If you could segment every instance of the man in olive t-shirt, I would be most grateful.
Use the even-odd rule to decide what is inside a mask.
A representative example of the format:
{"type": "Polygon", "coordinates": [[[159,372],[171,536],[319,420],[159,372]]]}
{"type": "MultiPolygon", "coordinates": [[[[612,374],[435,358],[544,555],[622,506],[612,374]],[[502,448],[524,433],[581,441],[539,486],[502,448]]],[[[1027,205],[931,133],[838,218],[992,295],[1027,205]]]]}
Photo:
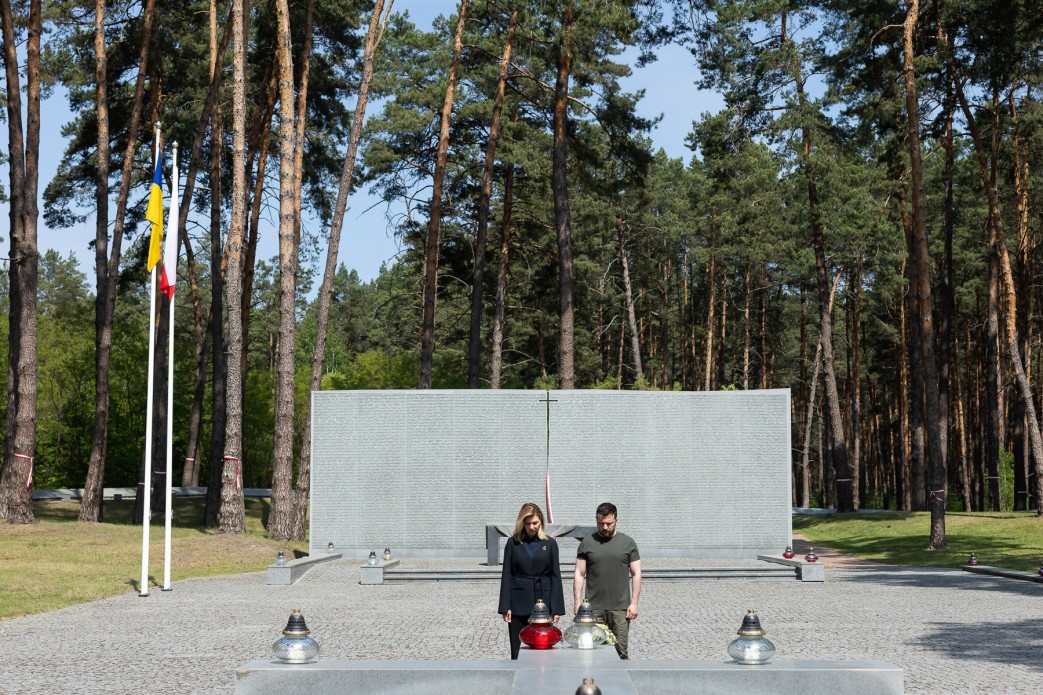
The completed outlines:
{"type": "Polygon", "coordinates": [[[606,624],[616,637],[616,649],[620,659],[628,659],[628,633],[630,621],[637,617],[641,583],[640,555],[633,538],[616,531],[617,509],[612,503],[602,503],[596,510],[597,532],[584,538],[579,544],[574,578],[575,611],[578,612],[586,582],[586,597],[590,602],[598,622],[606,624]]]}

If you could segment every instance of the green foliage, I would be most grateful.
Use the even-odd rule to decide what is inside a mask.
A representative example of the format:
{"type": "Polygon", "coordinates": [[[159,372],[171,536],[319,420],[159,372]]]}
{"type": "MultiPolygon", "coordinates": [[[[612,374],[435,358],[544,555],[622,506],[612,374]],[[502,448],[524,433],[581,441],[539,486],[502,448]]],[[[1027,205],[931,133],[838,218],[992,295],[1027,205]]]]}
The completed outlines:
{"type": "Polygon", "coordinates": [[[347,369],[342,372],[328,372],[322,377],[322,390],[415,389],[419,380],[416,356],[407,354],[393,355],[377,350],[371,350],[355,355],[351,360],[347,369]]]}
{"type": "Polygon", "coordinates": [[[1014,502],[1014,456],[1012,452],[1001,448],[999,455],[1000,465],[1000,507],[1001,511],[1012,511],[1014,502]]]}
{"type": "Polygon", "coordinates": [[[976,552],[982,564],[1034,572],[1039,568],[1039,539],[1043,520],[1031,513],[960,513],[950,511],[946,516],[947,549],[939,551],[926,550],[931,515],[927,512],[818,515],[793,517],[794,532],[812,541],[841,552],[887,564],[957,568],[965,563],[971,552],[976,552]]]}

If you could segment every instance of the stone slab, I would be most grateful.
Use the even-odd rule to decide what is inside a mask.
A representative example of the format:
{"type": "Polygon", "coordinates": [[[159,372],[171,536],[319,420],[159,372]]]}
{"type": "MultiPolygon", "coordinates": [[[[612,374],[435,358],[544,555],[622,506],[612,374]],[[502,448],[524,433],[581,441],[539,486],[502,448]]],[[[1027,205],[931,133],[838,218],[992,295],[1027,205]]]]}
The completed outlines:
{"type": "Polygon", "coordinates": [[[390,545],[398,557],[488,557],[483,529],[492,520],[512,520],[523,502],[534,500],[545,506],[548,468],[551,494],[548,524],[559,518],[593,525],[596,505],[609,500],[619,507],[619,529],[635,538],[644,558],[667,557],[750,559],[777,551],[791,541],[792,521],[789,389],[755,391],[699,392],[550,391],[486,390],[324,391],[312,393],[313,453],[310,539],[317,551],[331,541],[348,555],[390,545]]]}
{"type": "Polygon", "coordinates": [[[365,585],[378,585],[384,583],[384,571],[389,568],[396,567],[401,562],[397,559],[387,560],[380,559],[376,565],[365,564],[360,567],[360,584],[365,585]]]}
{"type": "Polygon", "coordinates": [[[640,695],[706,695],[724,693],[756,693],[760,695],[836,695],[842,693],[865,695],[902,695],[904,691],[904,678],[902,669],[892,664],[883,662],[839,661],[796,661],[776,660],[762,665],[750,666],[729,662],[690,661],[686,662],[635,662],[627,667],[628,676],[640,695]]]}
{"type": "Polygon", "coordinates": [[[904,688],[903,670],[891,663],[868,661],[774,661],[760,666],[746,666],[728,662],[696,661],[620,661],[612,649],[602,648],[589,651],[570,649],[522,652],[518,661],[467,660],[455,661],[319,661],[313,664],[289,665],[257,660],[236,669],[236,693],[243,695],[273,695],[291,692],[306,692],[316,694],[365,692],[369,695],[441,695],[446,692],[483,695],[574,692],[585,678],[591,678],[608,695],[694,695],[753,692],[771,695],[834,695],[838,693],[858,693],[862,695],[902,695],[904,688]]]}
{"type": "Polygon", "coordinates": [[[1043,577],[1037,573],[1027,572],[983,565],[971,566],[965,565],[960,568],[967,572],[1001,577],[1039,583],[1043,583],[1043,577]]]}
{"type": "Polygon", "coordinates": [[[810,563],[802,559],[796,557],[792,558],[786,558],[779,555],[758,555],[757,559],[764,561],[796,568],[798,575],[797,580],[807,582],[821,582],[825,580],[825,566],[820,562],[810,563]]]}
{"type": "Polygon", "coordinates": [[[266,585],[291,585],[299,579],[309,570],[320,563],[341,558],[341,553],[316,553],[307,556],[290,560],[284,565],[270,564],[267,569],[266,585]]]}
{"type": "Polygon", "coordinates": [[[443,662],[415,661],[320,661],[312,664],[288,665],[269,662],[253,662],[236,669],[236,693],[242,695],[285,695],[289,693],[307,693],[317,695],[355,693],[370,695],[434,695],[479,693],[512,695],[515,673],[501,661],[473,661],[443,662]]]}
{"type": "MultiPolygon", "coordinates": [[[[502,553],[502,545],[499,539],[511,536],[514,531],[513,524],[486,524],[486,565],[493,566],[500,564],[502,553]]],[[[545,529],[547,535],[557,539],[564,538],[572,538],[581,539],[595,532],[597,527],[574,524],[546,524],[545,529]]]]}

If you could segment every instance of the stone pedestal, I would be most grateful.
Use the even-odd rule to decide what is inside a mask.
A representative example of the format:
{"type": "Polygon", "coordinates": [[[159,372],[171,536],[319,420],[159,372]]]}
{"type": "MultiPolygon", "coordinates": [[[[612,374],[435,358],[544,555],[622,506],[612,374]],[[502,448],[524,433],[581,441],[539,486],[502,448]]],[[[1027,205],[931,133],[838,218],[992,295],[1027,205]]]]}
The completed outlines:
{"type": "Polygon", "coordinates": [[[371,695],[443,695],[447,693],[494,695],[527,695],[533,693],[573,693],[585,678],[592,678],[606,695],[707,695],[719,693],[757,693],[761,695],[835,695],[839,693],[857,693],[861,695],[903,695],[903,669],[885,662],[776,660],[763,665],[747,666],[728,661],[676,661],[620,660],[609,646],[590,650],[563,648],[548,650],[522,649],[518,660],[418,661],[320,661],[312,664],[290,665],[259,661],[247,664],[236,670],[236,693],[243,695],[281,695],[292,691],[320,695],[355,692],[371,695]]]}

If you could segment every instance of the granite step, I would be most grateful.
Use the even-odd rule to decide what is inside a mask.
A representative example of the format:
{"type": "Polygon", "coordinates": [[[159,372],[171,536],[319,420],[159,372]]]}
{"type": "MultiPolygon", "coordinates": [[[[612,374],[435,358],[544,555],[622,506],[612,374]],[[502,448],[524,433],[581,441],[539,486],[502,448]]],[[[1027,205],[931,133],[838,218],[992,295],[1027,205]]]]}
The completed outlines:
{"type": "MultiPolygon", "coordinates": [[[[798,578],[797,569],[790,567],[781,566],[753,567],[709,567],[645,568],[642,572],[643,579],[665,581],[710,580],[783,581],[792,581],[798,578]]],[[[468,569],[423,569],[391,568],[384,570],[383,582],[438,581],[499,581],[501,574],[500,567],[484,567],[468,569]]],[[[568,578],[572,573],[572,569],[562,565],[562,576],[568,578]]]]}

